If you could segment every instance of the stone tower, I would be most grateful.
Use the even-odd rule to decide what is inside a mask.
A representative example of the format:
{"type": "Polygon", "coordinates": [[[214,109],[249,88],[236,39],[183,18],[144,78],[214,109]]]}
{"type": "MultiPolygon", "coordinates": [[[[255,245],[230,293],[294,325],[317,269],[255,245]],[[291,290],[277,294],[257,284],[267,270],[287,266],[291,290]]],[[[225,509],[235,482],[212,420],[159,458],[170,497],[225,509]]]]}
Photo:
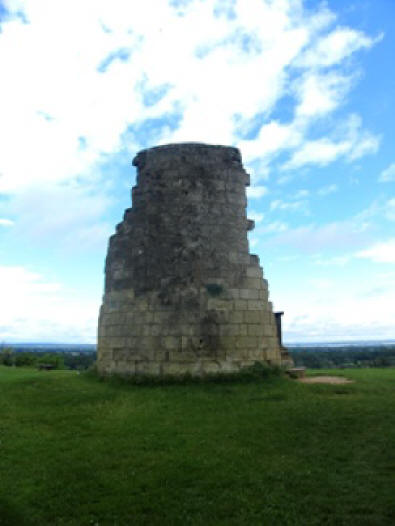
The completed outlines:
{"type": "Polygon", "coordinates": [[[98,351],[98,369],[101,374],[179,374],[188,372],[194,375],[216,372],[234,372],[257,361],[280,364],[282,347],[279,342],[272,306],[268,299],[268,283],[263,277],[258,257],[249,254],[247,233],[255,224],[246,218],[246,187],[249,183],[249,176],[243,168],[240,153],[236,148],[195,143],[185,143],[155,147],[140,152],[132,162],[137,168],[137,184],[132,190],[132,207],[125,211],[124,218],[110,239],[106,264],[105,292],[99,318],[98,351]]]}

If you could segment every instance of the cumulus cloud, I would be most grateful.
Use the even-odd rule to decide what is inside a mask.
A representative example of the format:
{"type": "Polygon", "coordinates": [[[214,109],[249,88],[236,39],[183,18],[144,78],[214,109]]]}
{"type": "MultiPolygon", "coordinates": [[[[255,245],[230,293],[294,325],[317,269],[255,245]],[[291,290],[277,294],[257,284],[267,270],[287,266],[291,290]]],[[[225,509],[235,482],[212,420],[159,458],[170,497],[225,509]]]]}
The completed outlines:
{"type": "Polygon", "coordinates": [[[14,221],[11,220],[6,218],[0,218],[0,226],[7,227],[14,225],[14,221]]]}
{"type": "Polygon", "coordinates": [[[255,186],[247,187],[247,197],[250,199],[257,199],[266,195],[268,191],[266,187],[264,186],[257,186],[259,185],[255,186]]]}
{"type": "Polygon", "coordinates": [[[27,236],[34,241],[42,244],[49,243],[54,247],[59,246],[64,250],[77,249],[85,251],[104,247],[110,234],[114,227],[106,219],[106,211],[114,201],[103,188],[87,184],[82,185],[76,182],[68,183],[49,183],[43,184],[38,188],[29,186],[19,192],[17,198],[13,197],[4,206],[13,216],[19,218],[14,226],[14,235],[20,238],[27,236]]]}
{"type": "Polygon", "coordinates": [[[256,233],[267,234],[274,234],[282,232],[284,232],[289,229],[288,228],[288,224],[284,222],[278,221],[272,221],[272,222],[265,224],[261,226],[257,229],[256,233]]]}
{"type": "MultiPolygon", "coordinates": [[[[94,1],[57,3],[8,0],[5,5],[10,15],[2,27],[0,38],[2,86],[0,135],[2,146],[0,192],[17,192],[33,181],[56,182],[83,175],[107,153],[117,151],[122,145],[122,136],[131,124],[143,125],[151,119],[169,119],[172,114],[179,116],[174,126],[156,124],[155,142],[195,140],[240,145],[248,160],[266,158],[281,150],[300,147],[304,142],[310,121],[335,109],[343,100],[353,76],[338,68],[344,59],[359,50],[373,46],[376,40],[352,28],[330,28],[335,16],[322,5],[313,10],[305,10],[302,2],[236,1],[229,4],[193,1],[184,4],[148,1],[142,7],[123,0],[115,0],[111,3],[94,1]],[[285,124],[270,118],[270,113],[283,96],[295,93],[295,121],[285,124]],[[265,117],[251,137],[239,138],[237,116],[247,125],[256,122],[257,114],[265,117]]],[[[361,155],[370,152],[369,136],[350,148],[326,144],[319,140],[315,146],[321,153],[312,153],[313,143],[306,146],[307,162],[327,162],[345,149],[351,156],[359,143],[361,155]]],[[[127,147],[132,151],[151,144],[153,137],[129,134],[127,147]]],[[[290,164],[300,164],[300,154],[290,164]]]]}
{"type": "Polygon", "coordinates": [[[375,43],[381,40],[383,35],[380,35],[374,39],[368,37],[362,32],[343,27],[338,27],[299,56],[295,63],[300,67],[327,67],[337,63],[343,60],[354,52],[360,49],[369,48],[375,43]]]}
{"type": "Polygon", "coordinates": [[[324,250],[328,251],[349,249],[349,247],[359,247],[364,245],[372,236],[371,229],[369,223],[361,221],[360,216],[343,221],[336,221],[321,225],[311,224],[289,229],[272,238],[271,243],[278,245],[283,245],[295,247],[303,252],[315,253],[324,250]]]}
{"type": "Polygon", "coordinates": [[[297,150],[292,154],[290,160],[282,167],[285,169],[295,169],[305,165],[314,164],[324,166],[334,161],[342,156],[351,161],[355,160],[367,154],[372,154],[377,152],[380,142],[380,138],[362,129],[362,122],[360,117],[356,114],[349,116],[344,125],[332,133],[332,137],[328,138],[323,138],[307,141],[297,150]]]}
{"type": "Polygon", "coordinates": [[[318,117],[327,114],[339,106],[345,97],[352,85],[353,77],[337,73],[339,72],[321,73],[313,72],[309,71],[299,80],[295,84],[295,91],[299,103],[296,110],[296,116],[305,118],[318,117]]]}
{"type": "Polygon", "coordinates": [[[376,243],[369,248],[365,250],[361,251],[356,254],[356,257],[370,260],[376,263],[395,263],[395,237],[386,241],[376,243]]]}
{"type": "Polygon", "coordinates": [[[300,189],[302,190],[298,190],[292,197],[294,200],[298,200],[299,199],[308,197],[310,195],[310,191],[306,189],[300,189]]]}
{"type": "Polygon", "coordinates": [[[391,163],[387,168],[382,171],[379,177],[379,182],[395,182],[395,163],[391,163]]]}
{"type": "Polygon", "coordinates": [[[322,187],[317,192],[318,195],[323,196],[328,195],[334,193],[338,191],[338,187],[336,184],[333,184],[322,187]]]}
{"type": "Polygon", "coordinates": [[[7,299],[0,303],[1,337],[3,341],[19,341],[27,338],[31,341],[84,342],[92,342],[95,338],[97,315],[99,303],[98,298],[92,300],[74,290],[68,290],[59,283],[47,279],[38,273],[22,266],[0,266],[0,288],[2,292],[2,297],[7,299]]]}
{"type": "Polygon", "coordinates": [[[385,214],[386,218],[391,221],[395,221],[395,198],[394,198],[387,201],[384,206],[385,214]]]}
{"type": "Polygon", "coordinates": [[[308,214],[307,203],[305,200],[297,200],[288,202],[279,199],[273,200],[270,204],[270,211],[278,210],[297,211],[301,211],[306,214],[308,214]]]}
{"type": "Polygon", "coordinates": [[[384,281],[374,274],[362,284],[359,275],[353,275],[351,270],[345,281],[341,279],[321,277],[310,279],[306,276],[300,276],[299,287],[290,294],[284,289],[277,292],[276,297],[275,308],[286,308],[283,324],[284,338],[286,342],[343,341],[393,338],[393,299],[395,295],[395,281],[384,281]],[[372,282],[376,285],[372,289],[372,282]]]}
{"type": "Polygon", "coordinates": [[[252,210],[248,212],[248,216],[250,219],[255,221],[255,223],[261,222],[264,218],[265,216],[263,213],[252,210]]]}

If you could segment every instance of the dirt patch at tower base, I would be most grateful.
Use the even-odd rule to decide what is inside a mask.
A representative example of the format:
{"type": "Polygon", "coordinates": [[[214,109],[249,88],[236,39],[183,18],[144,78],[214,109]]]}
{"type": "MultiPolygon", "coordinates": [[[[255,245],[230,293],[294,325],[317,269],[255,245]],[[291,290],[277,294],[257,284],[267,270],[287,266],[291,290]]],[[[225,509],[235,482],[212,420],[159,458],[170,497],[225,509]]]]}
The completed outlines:
{"type": "Polygon", "coordinates": [[[346,378],[345,377],[333,376],[316,376],[314,377],[306,377],[298,379],[299,382],[306,383],[313,383],[334,384],[345,384],[354,383],[354,381],[346,378]]]}

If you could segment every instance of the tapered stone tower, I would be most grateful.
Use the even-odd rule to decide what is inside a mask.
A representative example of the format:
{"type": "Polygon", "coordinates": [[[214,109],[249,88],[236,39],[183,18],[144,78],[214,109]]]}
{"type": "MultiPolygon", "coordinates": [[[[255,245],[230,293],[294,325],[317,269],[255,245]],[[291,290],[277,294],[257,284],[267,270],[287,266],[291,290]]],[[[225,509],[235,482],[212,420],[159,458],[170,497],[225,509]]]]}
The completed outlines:
{"type": "Polygon", "coordinates": [[[249,176],[243,168],[239,151],[235,148],[194,143],[164,145],[141,151],[132,162],[137,168],[137,182],[132,191],[132,208],[126,210],[123,219],[110,239],[106,264],[105,292],[99,318],[98,353],[98,369],[100,373],[139,374],[179,374],[188,372],[195,375],[214,372],[233,372],[259,361],[280,365],[282,348],[279,342],[272,306],[268,299],[268,283],[263,277],[258,257],[249,254],[247,232],[255,225],[246,218],[246,187],[249,183],[249,176]]]}

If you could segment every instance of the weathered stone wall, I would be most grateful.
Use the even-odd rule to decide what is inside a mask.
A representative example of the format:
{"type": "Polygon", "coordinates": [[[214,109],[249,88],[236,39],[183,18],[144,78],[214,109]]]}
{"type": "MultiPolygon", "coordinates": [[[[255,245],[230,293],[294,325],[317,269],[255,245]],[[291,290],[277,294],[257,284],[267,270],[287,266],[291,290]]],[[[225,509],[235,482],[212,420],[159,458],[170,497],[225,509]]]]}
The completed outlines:
{"type": "Polygon", "coordinates": [[[280,364],[281,356],[272,306],[268,299],[268,285],[263,276],[258,257],[249,254],[247,232],[254,224],[246,218],[246,187],[249,183],[249,176],[242,167],[240,153],[236,148],[190,143],[157,147],[140,152],[133,161],[138,170],[136,186],[132,189],[132,208],[126,210],[122,221],[110,239],[106,265],[105,293],[99,319],[98,368],[101,373],[133,374],[138,373],[159,374],[231,372],[259,361],[280,364]]]}

